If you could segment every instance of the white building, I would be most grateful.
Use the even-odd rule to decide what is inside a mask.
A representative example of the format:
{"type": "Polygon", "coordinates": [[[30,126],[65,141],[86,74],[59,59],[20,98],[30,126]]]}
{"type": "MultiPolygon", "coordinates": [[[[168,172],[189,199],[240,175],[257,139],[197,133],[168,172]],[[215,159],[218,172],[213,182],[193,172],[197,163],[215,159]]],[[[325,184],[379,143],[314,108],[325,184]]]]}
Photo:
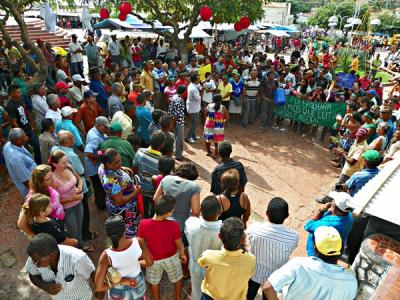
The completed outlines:
{"type": "Polygon", "coordinates": [[[293,24],[293,21],[294,17],[291,13],[291,3],[285,3],[271,2],[263,6],[264,14],[262,18],[261,22],[266,23],[271,23],[281,25],[289,25],[293,24]]]}

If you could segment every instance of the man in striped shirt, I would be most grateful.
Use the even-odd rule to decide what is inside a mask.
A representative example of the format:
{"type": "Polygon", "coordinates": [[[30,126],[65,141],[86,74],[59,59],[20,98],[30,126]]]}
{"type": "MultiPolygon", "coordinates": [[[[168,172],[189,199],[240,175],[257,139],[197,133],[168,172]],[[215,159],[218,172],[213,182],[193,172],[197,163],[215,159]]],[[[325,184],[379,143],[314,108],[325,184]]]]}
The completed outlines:
{"type": "Polygon", "coordinates": [[[29,275],[31,283],[50,294],[52,299],[61,300],[92,300],[92,291],[89,282],[89,280],[94,278],[95,267],[86,253],[79,249],[73,247],[62,245],[58,245],[56,239],[50,235],[45,233],[40,233],[33,238],[30,242],[27,250],[29,257],[26,263],[25,268],[29,275]]]}
{"type": "Polygon", "coordinates": [[[221,212],[221,206],[218,200],[215,196],[207,196],[201,203],[201,213],[202,217],[190,217],[185,224],[185,234],[189,243],[189,266],[190,270],[192,291],[191,298],[193,300],[201,300],[201,284],[205,274],[205,270],[199,266],[198,262],[197,262],[203,251],[210,249],[211,250],[219,250],[222,246],[222,242],[218,237],[222,223],[218,218],[221,212]]]}
{"type": "Polygon", "coordinates": [[[260,81],[257,78],[257,70],[253,69],[250,74],[250,80],[245,81],[242,95],[244,104],[244,109],[242,122],[242,126],[247,129],[248,124],[252,124],[255,120],[256,112],[256,102],[258,101],[260,85],[260,81]]]}
{"type": "Polygon", "coordinates": [[[289,216],[289,212],[288,203],[283,199],[279,197],[275,197],[270,200],[267,209],[266,214],[268,221],[261,223],[254,223],[249,226],[248,231],[248,237],[250,245],[250,252],[256,256],[256,264],[255,271],[252,277],[249,281],[249,285],[247,295],[247,300],[253,300],[256,296],[259,288],[268,278],[273,272],[281,267],[288,262],[290,255],[297,246],[299,238],[298,234],[293,230],[283,225],[284,220],[289,216]]]}

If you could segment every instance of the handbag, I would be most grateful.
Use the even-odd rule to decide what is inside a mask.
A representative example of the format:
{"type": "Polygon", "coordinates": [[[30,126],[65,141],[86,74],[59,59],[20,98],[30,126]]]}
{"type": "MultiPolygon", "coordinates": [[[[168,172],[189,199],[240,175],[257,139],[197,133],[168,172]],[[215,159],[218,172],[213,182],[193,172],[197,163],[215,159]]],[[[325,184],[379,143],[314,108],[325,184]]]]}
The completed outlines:
{"type": "Polygon", "coordinates": [[[112,264],[109,257],[106,252],[106,254],[109,262],[109,266],[107,269],[106,274],[104,279],[104,283],[109,287],[111,288],[118,284],[121,280],[121,274],[112,267],[112,264]]]}

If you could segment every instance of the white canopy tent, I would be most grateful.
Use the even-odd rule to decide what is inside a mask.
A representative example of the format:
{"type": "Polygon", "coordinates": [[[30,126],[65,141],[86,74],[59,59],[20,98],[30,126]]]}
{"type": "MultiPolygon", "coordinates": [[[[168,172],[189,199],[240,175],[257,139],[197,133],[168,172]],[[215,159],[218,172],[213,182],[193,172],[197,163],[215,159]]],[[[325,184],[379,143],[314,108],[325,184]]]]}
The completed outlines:
{"type": "MultiPolygon", "coordinates": [[[[189,37],[193,39],[194,38],[201,38],[205,39],[207,38],[211,38],[211,35],[207,34],[205,31],[197,27],[194,27],[189,37]]],[[[184,31],[181,31],[179,34],[179,38],[182,39],[184,38],[184,31]]]]}

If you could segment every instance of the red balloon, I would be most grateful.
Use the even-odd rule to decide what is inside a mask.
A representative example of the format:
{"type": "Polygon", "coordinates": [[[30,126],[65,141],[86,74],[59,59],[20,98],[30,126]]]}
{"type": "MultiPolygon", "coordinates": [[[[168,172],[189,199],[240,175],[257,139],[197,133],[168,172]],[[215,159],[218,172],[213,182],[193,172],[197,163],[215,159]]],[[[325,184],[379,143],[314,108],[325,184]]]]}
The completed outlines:
{"type": "Polygon", "coordinates": [[[121,12],[118,17],[120,19],[118,20],[125,21],[127,19],[127,15],[122,13],[123,12],[121,12]]]}
{"type": "Polygon", "coordinates": [[[251,25],[251,21],[249,17],[245,16],[246,17],[241,17],[239,21],[239,22],[241,25],[242,29],[246,29],[251,25]]]}
{"type": "Polygon", "coordinates": [[[212,16],[212,9],[208,6],[202,6],[200,9],[199,13],[201,18],[205,21],[208,21],[212,16]]]}
{"type": "Polygon", "coordinates": [[[130,14],[132,12],[132,8],[131,4],[127,2],[123,2],[120,6],[119,9],[121,14],[126,15],[130,14]]]}
{"type": "Polygon", "coordinates": [[[240,23],[241,22],[236,22],[234,25],[234,27],[235,31],[239,32],[243,29],[240,23]]]}
{"type": "Polygon", "coordinates": [[[105,19],[109,18],[110,14],[108,10],[108,9],[105,8],[101,8],[99,14],[101,19],[105,19]]]}

